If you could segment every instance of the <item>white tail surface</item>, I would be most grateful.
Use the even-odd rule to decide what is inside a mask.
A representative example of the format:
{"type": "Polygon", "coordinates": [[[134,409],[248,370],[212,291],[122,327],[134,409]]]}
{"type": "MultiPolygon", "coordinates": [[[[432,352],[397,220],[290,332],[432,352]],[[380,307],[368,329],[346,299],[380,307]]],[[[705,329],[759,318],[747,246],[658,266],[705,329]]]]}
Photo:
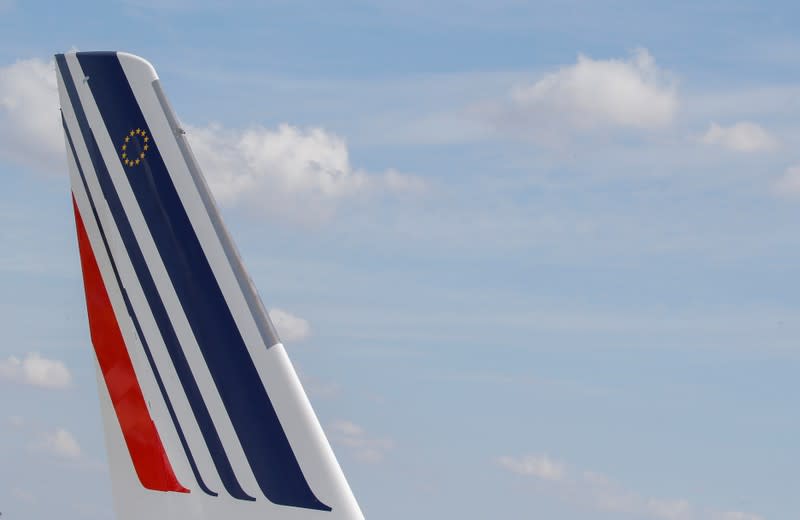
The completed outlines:
{"type": "Polygon", "coordinates": [[[58,82],[91,337],[98,364],[98,382],[117,519],[245,520],[269,518],[279,520],[359,520],[362,514],[287,355],[224,226],[195,159],[151,65],[139,57],[117,52],[71,53],[56,55],[58,82]]]}

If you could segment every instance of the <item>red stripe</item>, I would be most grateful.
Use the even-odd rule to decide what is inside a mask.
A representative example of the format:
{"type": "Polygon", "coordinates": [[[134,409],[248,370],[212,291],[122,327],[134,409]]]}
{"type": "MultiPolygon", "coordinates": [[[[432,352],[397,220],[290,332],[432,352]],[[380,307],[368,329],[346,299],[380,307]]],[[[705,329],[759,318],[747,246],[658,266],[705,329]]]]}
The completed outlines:
{"type": "Polygon", "coordinates": [[[75,200],[73,195],[73,202],[84,283],[91,339],[136,472],[142,485],[149,490],[189,493],[177,480],[155,426],[150,416],[119,326],[75,200]]]}

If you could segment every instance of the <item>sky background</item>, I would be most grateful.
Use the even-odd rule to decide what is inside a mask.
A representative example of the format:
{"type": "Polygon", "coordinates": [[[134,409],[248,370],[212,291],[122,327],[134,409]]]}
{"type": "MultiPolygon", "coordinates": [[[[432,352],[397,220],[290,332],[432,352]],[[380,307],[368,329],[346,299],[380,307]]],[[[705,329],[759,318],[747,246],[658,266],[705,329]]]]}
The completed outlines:
{"type": "Polygon", "coordinates": [[[290,1],[232,2],[165,0],[60,3],[0,0],[0,451],[0,510],[4,519],[104,519],[113,517],[51,55],[68,50],[126,50],[151,60],[192,142],[235,240],[289,351],[367,519],[719,520],[782,520],[800,517],[800,416],[795,408],[800,387],[800,238],[800,45],[797,3],[772,1],[512,1],[290,1]]]}

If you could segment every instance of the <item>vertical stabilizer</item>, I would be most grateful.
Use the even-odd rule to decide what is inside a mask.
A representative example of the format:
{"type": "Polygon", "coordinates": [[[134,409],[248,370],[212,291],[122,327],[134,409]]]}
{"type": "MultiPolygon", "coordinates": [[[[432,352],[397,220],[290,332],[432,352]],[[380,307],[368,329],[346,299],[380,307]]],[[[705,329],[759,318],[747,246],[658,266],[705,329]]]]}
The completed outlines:
{"type": "Polygon", "coordinates": [[[117,519],[238,519],[357,520],[363,517],[295,372],[223,224],[204,179],[151,65],[139,57],[117,52],[69,53],[55,56],[75,216],[91,336],[97,360],[98,379],[117,519]]]}

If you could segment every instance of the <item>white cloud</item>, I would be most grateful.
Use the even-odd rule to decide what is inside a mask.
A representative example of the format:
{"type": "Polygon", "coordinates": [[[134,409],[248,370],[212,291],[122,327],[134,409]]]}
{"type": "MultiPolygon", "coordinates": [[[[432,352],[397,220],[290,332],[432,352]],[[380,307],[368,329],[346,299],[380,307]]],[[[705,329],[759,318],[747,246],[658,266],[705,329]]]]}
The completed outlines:
{"type": "Polygon", "coordinates": [[[8,418],[8,422],[12,427],[17,428],[22,428],[25,424],[25,419],[19,416],[12,416],[8,418]]]}
{"type": "Polygon", "coordinates": [[[674,500],[648,499],[644,506],[644,510],[648,512],[657,518],[665,520],[680,520],[692,518],[693,514],[692,509],[688,501],[682,499],[674,500]]]}
{"type": "MultiPolygon", "coordinates": [[[[241,205],[257,212],[289,217],[302,222],[317,222],[332,216],[340,204],[379,194],[419,192],[425,190],[425,182],[417,177],[390,170],[379,173],[371,173],[353,166],[350,161],[349,150],[343,138],[319,128],[302,129],[283,123],[275,130],[256,125],[246,130],[228,129],[216,124],[200,128],[189,127],[189,138],[217,200],[223,205],[241,205]]],[[[0,68],[0,157],[41,170],[62,172],[65,167],[63,138],[59,117],[59,105],[54,63],[31,58],[0,68]]]]}
{"type": "Polygon", "coordinates": [[[772,186],[775,194],[783,196],[793,197],[800,196],[800,165],[796,165],[786,169],[784,173],[781,177],[774,181],[772,186]]]}
{"type": "Polygon", "coordinates": [[[712,122],[707,132],[703,135],[701,139],[705,144],[721,146],[735,151],[744,152],[754,152],[772,150],[778,146],[777,140],[764,129],[760,126],[752,122],[742,121],[734,124],[728,127],[721,126],[716,123],[712,122]]]}
{"type": "Polygon", "coordinates": [[[59,106],[54,66],[53,62],[36,59],[20,60],[6,67],[0,67],[0,157],[41,170],[51,172],[63,170],[64,160],[63,137],[60,123],[59,106]]]}
{"type": "Polygon", "coordinates": [[[34,503],[36,500],[34,494],[27,490],[17,487],[11,488],[11,495],[16,499],[22,502],[30,503],[34,503]]]}
{"type": "Polygon", "coordinates": [[[500,467],[518,475],[547,482],[556,495],[564,499],[572,500],[583,506],[600,511],[645,517],[657,520],[764,520],[759,516],[751,513],[735,512],[725,512],[695,507],[686,499],[667,499],[643,497],[633,491],[622,486],[606,475],[592,471],[570,472],[564,463],[553,459],[545,455],[531,455],[520,457],[499,457],[496,461],[500,467]]]}
{"type": "Polygon", "coordinates": [[[351,449],[357,459],[363,462],[373,464],[383,461],[387,452],[395,445],[391,439],[383,438],[375,438],[368,436],[364,429],[360,426],[350,421],[342,420],[334,422],[331,426],[332,436],[333,440],[338,443],[351,449]]]}
{"type": "Polygon", "coordinates": [[[713,516],[713,520],[765,520],[762,516],[749,513],[741,512],[720,512],[713,516]]]}
{"type": "Polygon", "coordinates": [[[12,356],[4,361],[0,361],[0,380],[4,380],[46,388],[55,389],[68,387],[71,383],[71,374],[65,365],[60,361],[47,359],[36,353],[30,353],[23,359],[12,356]]]}
{"type": "Polygon", "coordinates": [[[330,217],[341,202],[379,193],[419,192],[426,186],[421,179],[391,170],[378,174],[370,173],[352,166],[347,145],[343,139],[320,128],[302,129],[283,123],[275,130],[257,126],[242,131],[226,129],[218,125],[189,129],[188,136],[216,199],[223,205],[240,205],[257,212],[287,216],[304,222],[316,222],[330,217]]]}
{"type": "Polygon", "coordinates": [[[191,11],[203,9],[226,8],[228,4],[226,2],[218,0],[123,0],[123,4],[128,8],[132,9],[131,14],[140,15],[140,16],[152,11],[191,11]]]}
{"type": "Polygon", "coordinates": [[[290,341],[301,341],[309,337],[311,330],[309,322],[304,319],[278,308],[269,309],[269,314],[272,321],[276,328],[281,340],[290,341]]]}
{"type": "Polygon", "coordinates": [[[81,453],[81,449],[77,441],[71,433],[62,428],[58,428],[57,430],[51,433],[45,433],[39,443],[35,447],[43,451],[61,458],[70,459],[76,459],[80,457],[81,453]]]}
{"type": "Polygon", "coordinates": [[[497,461],[499,465],[517,474],[536,477],[541,479],[555,481],[562,480],[566,474],[566,470],[563,464],[552,460],[546,455],[530,455],[519,458],[516,458],[507,456],[499,457],[497,461]]]}
{"type": "Polygon", "coordinates": [[[315,377],[310,376],[301,370],[298,370],[298,375],[307,394],[311,397],[317,399],[327,399],[334,398],[340,394],[342,389],[339,383],[321,380],[315,377]]]}
{"type": "Polygon", "coordinates": [[[534,83],[515,87],[511,92],[508,106],[501,112],[499,124],[509,126],[539,129],[543,132],[578,130],[583,131],[599,128],[616,127],[643,129],[652,129],[668,125],[673,119],[679,104],[675,86],[666,73],[658,68],[653,57],[644,49],[639,49],[627,60],[596,60],[580,54],[577,63],[548,74],[534,83]]]}

